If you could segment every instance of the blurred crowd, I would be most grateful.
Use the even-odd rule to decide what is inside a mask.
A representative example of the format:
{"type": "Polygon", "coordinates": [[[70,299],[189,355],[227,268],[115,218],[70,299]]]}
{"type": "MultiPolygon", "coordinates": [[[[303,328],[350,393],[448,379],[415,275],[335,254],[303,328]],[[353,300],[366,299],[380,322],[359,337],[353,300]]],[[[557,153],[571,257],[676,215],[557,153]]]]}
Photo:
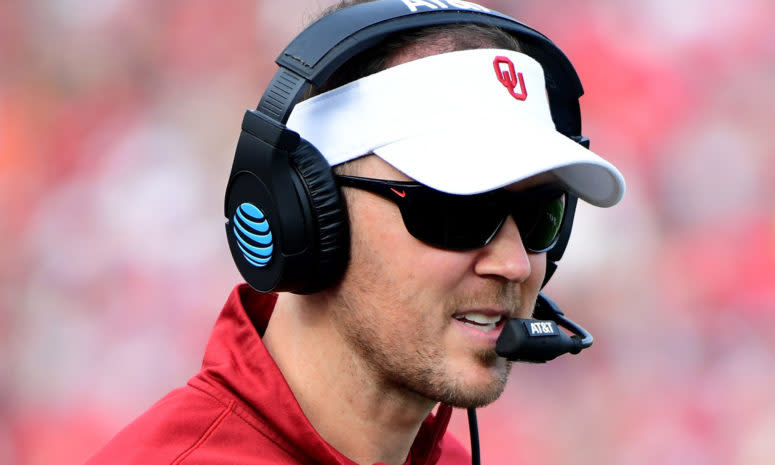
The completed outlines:
{"type": "MultiPolygon", "coordinates": [[[[198,368],[209,331],[232,286],[240,281],[224,241],[222,202],[243,110],[254,107],[276,68],[272,61],[281,49],[329,0],[149,1],[15,0],[0,3],[0,408],[0,463],[12,465],[77,464],[167,391],[184,383],[198,368]]],[[[595,335],[592,349],[542,365],[516,365],[504,397],[479,413],[483,464],[760,465],[775,463],[775,141],[772,135],[775,118],[775,4],[770,0],[588,0],[480,0],[482,4],[525,21],[551,37],[576,64],[587,94],[581,99],[585,133],[596,152],[615,162],[629,181],[625,201],[609,211],[580,206],[570,246],[546,292],[567,312],[595,335]]],[[[468,444],[465,413],[453,418],[452,430],[468,444]]]]}

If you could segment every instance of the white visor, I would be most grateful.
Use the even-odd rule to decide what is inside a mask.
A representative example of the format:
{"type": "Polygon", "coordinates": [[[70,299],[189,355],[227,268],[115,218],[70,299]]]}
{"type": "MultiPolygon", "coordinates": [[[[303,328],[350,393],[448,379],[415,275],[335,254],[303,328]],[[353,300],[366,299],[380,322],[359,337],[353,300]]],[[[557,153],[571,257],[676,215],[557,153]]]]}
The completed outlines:
{"type": "Polygon", "coordinates": [[[468,195],[497,189],[540,173],[551,172],[572,192],[593,205],[607,207],[616,204],[624,195],[625,183],[622,175],[612,164],[556,131],[551,117],[542,67],[533,58],[513,50],[493,49],[475,49],[430,56],[395,66],[299,103],[292,112],[286,125],[317,147],[332,166],[372,153],[416,181],[443,192],[468,195]]]}

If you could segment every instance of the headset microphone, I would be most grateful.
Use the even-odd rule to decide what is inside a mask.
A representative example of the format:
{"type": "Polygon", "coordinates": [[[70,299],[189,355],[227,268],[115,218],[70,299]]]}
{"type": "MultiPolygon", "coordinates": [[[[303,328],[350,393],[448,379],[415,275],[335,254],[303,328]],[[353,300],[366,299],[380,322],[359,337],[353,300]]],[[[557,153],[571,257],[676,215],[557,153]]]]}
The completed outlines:
{"type": "Polygon", "coordinates": [[[578,354],[581,350],[590,347],[594,341],[592,335],[576,323],[566,318],[556,304],[542,294],[539,294],[534,311],[534,319],[528,319],[514,318],[507,321],[496,343],[496,353],[500,356],[512,361],[518,361],[536,363],[543,363],[566,353],[578,354]],[[559,328],[564,328],[572,332],[572,337],[559,328]]]}
{"type": "MultiPolygon", "coordinates": [[[[527,319],[515,318],[507,321],[496,343],[496,353],[500,356],[512,361],[535,363],[544,363],[566,353],[577,354],[582,350],[591,346],[593,342],[593,338],[591,334],[579,325],[565,317],[563,313],[555,303],[541,293],[539,293],[533,315],[535,319],[527,319]],[[572,337],[558,328],[564,328],[572,332],[572,337]]],[[[480,465],[480,453],[478,431],[478,425],[475,408],[468,408],[468,418],[471,447],[472,465],[480,465]]]]}

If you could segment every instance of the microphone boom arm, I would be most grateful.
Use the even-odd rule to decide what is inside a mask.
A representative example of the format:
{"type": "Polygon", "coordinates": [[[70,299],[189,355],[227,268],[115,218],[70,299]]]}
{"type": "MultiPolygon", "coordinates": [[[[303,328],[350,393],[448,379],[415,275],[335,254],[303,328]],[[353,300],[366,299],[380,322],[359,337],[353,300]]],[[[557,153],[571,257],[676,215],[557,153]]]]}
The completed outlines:
{"type": "Polygon", "coordinates": [[[543,363],[566,353],[578,354],[582,350],[591,346],[593,342],[593,338],[591,334],[578,324],[568,319],[555,303],[539,292],[534,312],[535,319],[521,319],[517,318],[508,320],[496,344],[496,351],[499,355],[512,361],[520,361],[534,363],[543,363]],[[564,328],[571,332],[572,337],[558,328],[564,328]]]}

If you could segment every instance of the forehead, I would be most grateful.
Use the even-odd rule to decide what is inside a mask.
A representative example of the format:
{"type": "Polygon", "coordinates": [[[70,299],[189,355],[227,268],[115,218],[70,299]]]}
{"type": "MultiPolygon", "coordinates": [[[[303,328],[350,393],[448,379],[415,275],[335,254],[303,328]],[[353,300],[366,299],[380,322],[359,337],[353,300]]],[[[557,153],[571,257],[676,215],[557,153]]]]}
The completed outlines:
{"type": "MultiPolygon", "coordinates": [[[[371,154],[351,161],[347,163],[346,173],[366,177],[381,179],[404,181],[414,181],[414,180],[376,155],[371,154]]],[[[504,187],[504,189],[515,191],[527,190],[541,185],[558,183],[559,180],[556,175],[551,172],[543,172],[519,181],[504,187]]]]}

